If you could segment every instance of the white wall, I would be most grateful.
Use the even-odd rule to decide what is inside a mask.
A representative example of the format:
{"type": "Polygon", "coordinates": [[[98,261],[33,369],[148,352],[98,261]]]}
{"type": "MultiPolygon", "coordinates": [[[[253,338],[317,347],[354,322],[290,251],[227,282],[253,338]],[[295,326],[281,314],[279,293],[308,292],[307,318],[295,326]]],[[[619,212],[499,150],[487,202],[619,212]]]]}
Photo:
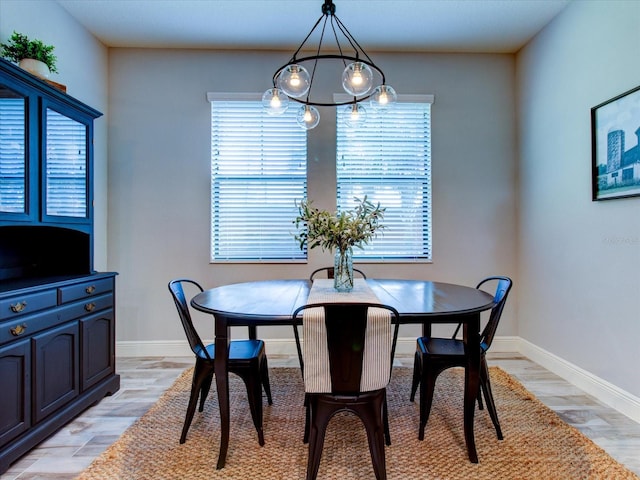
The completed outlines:
{"type": "Polygon", "coordinates": [[[640,1],[577,1],[572,3],[518,55],[519,135],[521,144],[518,279],[518,332],[524,339],[636,396],[640,396],[640,369],[636,366],[640,337],[640,197],[599,202],[591,202],[591,108],[640,84],[640,1]]]}
{"type": "MultiPolygon", "coordinates": [[[[109,268],[118,272],[118,341],[168,340],[183,337],[166,282],[183,275],[200,280],[206,287],[254,279],[307,277],[313,268],[330,262],[329,256],[313,249],[309,265],[245,265],[209,264],[210,105],[206,100],[206,91],[237,92],[261,92],[269,87],[274,70],[286,61],[291,52],[237,52],[190,50],[113,49],[109,50],[109,268]]],[[[475,285],[482,277],[495,274],[515,275],[516,226],[515,59],[513,55],[458,55],[380,54],[370,53],[399,93],[434,94],[432,143],[433,167],[433,264],[371,264],[363,267],[370,276],[421,278],[475,285]]],[[[335,207],[335,110],[322,109],[320,126],[309,134],[309,195],[319,206],[335,207]]],[[[505,315],[499,334],[516,335],[515,300],[505,315]]],[[[261,338],[291,337],[290,329],[261,328],[261,338]]],[[[407,336],[418,333],[410,327],[403,327],[407,336]]]]}
{"type": "Polygon", "coordinates": [[[5,43],[14,31],[24,34],[33,39],[38,39],[55,47],[54,54],[58,57],[57,65],[58,73],[51,76],[51,80],[66,85],[68,94],[102,112],[104,116],[96,120],[94,137],[95,175],[94,185],[95,191],[94,205],[95,235],[94,247],[95,257],[94,268],[103,271],[107,269],[107,108],[107,70],[108,64],[107,49],[80,25],[56,2],[48,0],[0,0],[0,41],[5,43]]]}

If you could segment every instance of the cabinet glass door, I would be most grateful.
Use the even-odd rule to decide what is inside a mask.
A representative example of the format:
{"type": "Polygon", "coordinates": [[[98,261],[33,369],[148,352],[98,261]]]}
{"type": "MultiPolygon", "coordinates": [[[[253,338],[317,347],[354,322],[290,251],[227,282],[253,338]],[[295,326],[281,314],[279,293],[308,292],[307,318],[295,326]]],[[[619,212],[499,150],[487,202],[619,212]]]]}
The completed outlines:
{"type": "Polygon", "coordinates": [[[27,209],[27,177],[26,136],[26,98],[15,92],[4,85],[0,83],[0,212],[12,214],[25,214],[27,209]]]}
{"type": "Polygon", "coordinates": [[[88,218],[88,184],[87,125],[62,114],[50,108],[46,108],[46,151],[45,194],[46,216],[56,216],[76,218],[88,218]]]}

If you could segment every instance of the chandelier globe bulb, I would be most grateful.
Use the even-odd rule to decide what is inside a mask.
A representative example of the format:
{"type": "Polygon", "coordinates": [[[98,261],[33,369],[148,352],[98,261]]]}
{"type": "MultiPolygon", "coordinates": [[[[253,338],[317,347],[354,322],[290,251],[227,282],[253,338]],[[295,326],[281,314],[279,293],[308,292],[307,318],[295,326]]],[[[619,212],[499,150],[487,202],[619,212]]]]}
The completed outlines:
{"type": "Polygon", "coordinates": [[[281,115],[287,110],[289,103],[289,97],[281,90],[277,88],[270,88],[262,95],[262,105],[268,115],[281,115]]]}
{"type": "Polygon", "coordinates": [[[354,103],[345,107],[342,112],[346,125],[351,128],[357,128],[365,124],[367,116],[367,111],[365,107],[358,103],[354,103]]]}
{"type": "Polygon", "coordinates": [[[310,105],[302,105],[298,111],[297,115],[296,120],[299,126],[306,130],[309,130],[314,128],[319,124],[320,118],[319,110],[315,107],[310,105]]]}
{"type": "Polygon", "coordinates": [[[370,104],[373,109],[377,111],[382,111],[386,110],[394,105],[397,101],[397,95],[393,87],[386,85],[380,85],[374,89],[374,91],[370,99],[370,104]]]}
{"type": "Polygon", "coordinates": [[[294,98],[298,98],[307,94],[311,85],[311,81],[309,73],[305,67],[297,64],[289,64],[281,70],[277,77],[276,83],[278,88],[282,90],[287,95],[294,98]]]}
{"type": "Polygon", "coordinates": [[[342,76],[342,85],[345,92],[352,96],[362,96],[367,94],[371,89],[373,85],[373,79],[374,75],[372,69],[366,63],[360,62],[353,62],[344,69],[342,76]]]}

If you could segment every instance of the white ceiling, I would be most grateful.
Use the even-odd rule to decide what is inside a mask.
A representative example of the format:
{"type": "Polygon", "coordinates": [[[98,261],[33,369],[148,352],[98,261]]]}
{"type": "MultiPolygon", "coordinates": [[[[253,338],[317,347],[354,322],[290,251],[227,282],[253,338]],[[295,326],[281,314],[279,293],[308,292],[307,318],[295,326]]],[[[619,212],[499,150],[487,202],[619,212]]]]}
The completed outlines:
{"type": "MultiPolygon", "coordinates": [[[[321,15],[322,0],[57,0],[70,14],[106,45],[112,47],[234,48],[249,49],[296,49],[321,15]]],[[[572,0],[334,0],[337,16],[366,50],[453,52],[490,52],[507,53],[517,51],[558,14],[572,0]]]]}

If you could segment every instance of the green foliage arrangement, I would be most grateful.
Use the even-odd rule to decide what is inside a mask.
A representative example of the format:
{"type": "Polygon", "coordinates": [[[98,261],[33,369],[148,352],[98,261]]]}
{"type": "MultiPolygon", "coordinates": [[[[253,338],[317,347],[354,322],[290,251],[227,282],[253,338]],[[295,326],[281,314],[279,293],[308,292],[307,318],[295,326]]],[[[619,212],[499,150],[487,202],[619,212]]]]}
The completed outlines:
{"type": "Polygon", "coordinates": [[[56,63],[58,58],[53,54],[54,46],[46,45],[41,40],[30,40],[27,36],[14,31],[7,44],[0,43],[0,55],[7,60],[18,63],[21,60],[27,58],[38,60],[46,64],[52,73],[57,72],[56,63]]]}
{"type": "Polygon", "coordinates": [[[373,238],[377,235],[377,231],[385,227],[380,223],[383,219],[385,208],[381,207],[379,202],[376,206],[365,197],[361,199],[356,198],[357,205],[353,210],[333,213],[313,207],[311,201],[301,201],[298,205],[299,214],[293,222],[299,231],[295,236],[302,250],[307,243],[309,249],[320,247],[324,250],[332,251],[336,249],[344,253],[350,247],[362,248],[373,238]],[[299,229],[306,224],[306,229],[299,229]]]}

